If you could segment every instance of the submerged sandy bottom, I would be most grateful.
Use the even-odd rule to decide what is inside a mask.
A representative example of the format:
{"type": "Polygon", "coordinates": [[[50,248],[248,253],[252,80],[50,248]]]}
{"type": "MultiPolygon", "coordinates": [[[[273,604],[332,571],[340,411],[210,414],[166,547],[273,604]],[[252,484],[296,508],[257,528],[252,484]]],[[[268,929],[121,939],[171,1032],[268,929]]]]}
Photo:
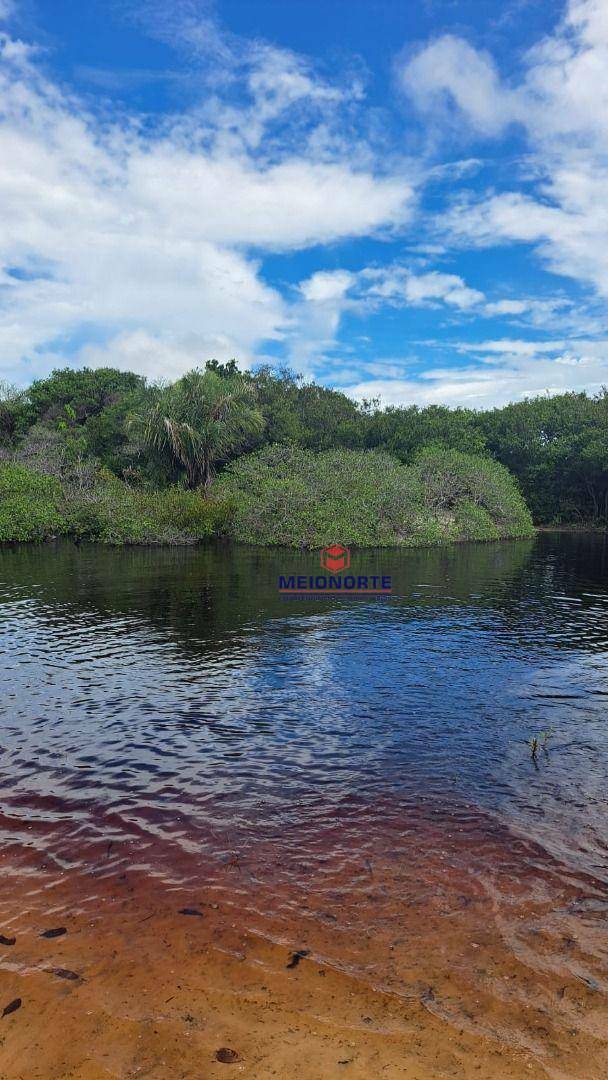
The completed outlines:
{"type": "MultiPolygon", "coordinates": [[[[599,1080],[608,1076],[608,891],[600,881],[566,867],[533,843],[467,808],[434,813],[430,809],[355,805],[316,818],[289,836],[262,829],[257,841],[211,837],[167,851],[142,842],[59,841],[56,822],[50,849],[34,821],[31,843],[8,843],[0,860],[0,934],[16,943],[0,945],[0,1010],[19,999],[22,1003],[0,1019],[0,1078],[95,1080],[112,1077],[197,1078],[221,1076],[317,1078],[537,1078],[599,1080]],[[235,1061],[217,1060],[218,1051],[234,1051],[235,1061]],[[41,937],[41,932],[64,929],[64,935],[41,937]]],[[[3,835],[10,836],[11,820],[2,821],[3,835]]]]}

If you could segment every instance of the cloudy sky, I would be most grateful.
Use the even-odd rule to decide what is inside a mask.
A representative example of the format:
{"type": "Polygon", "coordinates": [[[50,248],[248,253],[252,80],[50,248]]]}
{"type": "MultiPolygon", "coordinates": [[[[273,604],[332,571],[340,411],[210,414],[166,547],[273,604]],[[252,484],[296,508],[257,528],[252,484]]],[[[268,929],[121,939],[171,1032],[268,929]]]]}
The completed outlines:
{"type": "Polygon", "coordinates": [[[384,403],[445,403],[479,408],[532,394],[572,389],[598,390],[608,377],[608,0],[484,0],[171,0],[0,0],[0,377],[22,386],[58,366],[111,365],[169,379],[211,357],[287,366],[358,397],[380,397],[384,403]]]}

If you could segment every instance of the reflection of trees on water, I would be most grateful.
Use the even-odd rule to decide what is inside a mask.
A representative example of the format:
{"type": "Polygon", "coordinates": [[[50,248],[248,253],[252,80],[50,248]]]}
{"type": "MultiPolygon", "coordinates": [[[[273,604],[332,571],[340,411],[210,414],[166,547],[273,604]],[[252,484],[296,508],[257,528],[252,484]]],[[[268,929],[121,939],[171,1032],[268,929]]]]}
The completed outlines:
{"type": "MultiPolygon", "coordinates": [[[[26,545],[0,548],[0,603],[19,589],[22,596],[35,602],[43,620],[47,606],[54,623],[86,613],[108,619],[119,615],[142,618],[155,627],[170,631],[179,645],[197,654],[227,645],[227,636],[261,630],[270,619],[283,619],[283,633],[304,633],[312,626],[305,616],[343,612],[370,602],[355,598],[285,601],[277,592],[279,574],[317,574],[319,554],[288,549],[268,549],[215,543],[191,548],[119,548],[63,542],[52,545],[26,545]]],[[[353,551],[353,571],[392,574],[394,595],[387,603],[406,617],[431,618],[457,604],[473,610],[496,612],[506,624],[523,633],[527,625],[536,636],[543,623],[552,634],[552,644],[560,646],[558,630],[563,626],[567,646],[573,611],[561,598],[578,597],[583,608],[594,601],[581,592],[598,593],[608,571],[607,544],[599,536],[545,534],[536,541],[512,541],[410,550],[381,549],[353,551]]],[[[604,619],[589,626],[581,646],[591,648],[604,638],[604,619]]]]}
{"type": "Polygon", "coordinates": [[[314,799],[320,790],[339,799],[349,792],[409,791],[439,800],[463,794],[527,827],[541,815],[548,844],[553,820],[564,830],[564,816],[587,827],[590,807],[605,789],[603,708],[606,700],[603,653],[608,637],[608,604],[605,600],[606,544],[601,537],[544,535],[533,541],[462,545],[441,549],[353,551],[354,572],[392,574],[395,596],[385,600],[337,599],[286,603],[277,593],[278,575],[316,573],[318,554],[220,545],[174,549],[88,547],[65,544],[0,549],[0,619],[4,608],[8,752],[2,762],[8,776],[24,775],[36,789],[97,797],[101,780],[111,799],[144,793],[148,804],[187,812],[187,801],[214,796],[248,807],[260,800],[314,799]],[[557,727],[552,765],[531,776],[527,739],[551,722],[557,727]],[[585,792],[585,806],[574,812],[578,792],[585,792]]]}

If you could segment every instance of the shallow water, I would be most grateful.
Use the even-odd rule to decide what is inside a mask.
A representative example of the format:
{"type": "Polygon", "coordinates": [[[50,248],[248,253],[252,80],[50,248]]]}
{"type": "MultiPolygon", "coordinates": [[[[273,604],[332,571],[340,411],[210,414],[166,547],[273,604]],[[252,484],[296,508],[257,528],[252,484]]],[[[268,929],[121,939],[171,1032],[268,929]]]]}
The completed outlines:
{"type": "MultiPolygon", "coordinates": [[[[608,548],[604,537],[544,534],[536,540],[408,552],[353,552],[353,572],[392,574],[392,597],[288,600],[278,595],[278,574],[316,572],[317,555],[230,547],[166,550],[57,546],[4,548],[0,552],[0,653],[1,659],[0,844],[7,883],[1,898],[4,926],[22,927],[26,938],[45,916],[95,921],[101,908],[120,925],[114,894],[127,873],[134,880],[132,910],[174,895],[228,914],[238,933],[267,946],[308,950],[296,968],[301,991],[313,959],[335,978],[355,979],[359,992],[422,1005],[421,1031],[435,1023],[433,1044],[411,1065],[392,1065],[390,1048],[379,1046],[375,1065],[364,1064],[368,1033],[356,1037],[350,1074],[360,1058],[361,1075],[403,1075],[468,1076],[487,1050],[514,1055],[482,1075],[589,1077],[608,1074],[608,728],[608,548]],[[442,1043],[464,1033],[474,1041],[459,1059],[441,1060],[442,1043]],[[549,739],[533,760],[527,741],[549,729],[549,739]]],[[[0,958],[16,987],[39,962],[30,950],[19,963],[18,945],[0,958]]],[[[314,1014],[337,1024],[339,988],[314,1014]]],[[[324,1058],[311,1073],[298,1057],[291,1075],[334,1075],[324,1058]]],[[[247,1076],[273,1076],[261,1046],[247,1076]]],[[[4,1075],[27,1065],[27,1050],[17,1044],[4,1075]]],[[[62,1063],[45,1066],[38,1057],[36,1076],[68,1076],[62,1063]]],[[[214,945],[229,925],[214,915],[214,945]]],[[[144,1075],[174,1075],[153,1062],[144,1075]]],[[[154,938],[147,944],[149,965],[156,963],[154,938]]],[[[112,1075],[129,1075],[126,1056],[112,1075]]],[[[253,960],[267,973],[273,959],[253,960]]]]}

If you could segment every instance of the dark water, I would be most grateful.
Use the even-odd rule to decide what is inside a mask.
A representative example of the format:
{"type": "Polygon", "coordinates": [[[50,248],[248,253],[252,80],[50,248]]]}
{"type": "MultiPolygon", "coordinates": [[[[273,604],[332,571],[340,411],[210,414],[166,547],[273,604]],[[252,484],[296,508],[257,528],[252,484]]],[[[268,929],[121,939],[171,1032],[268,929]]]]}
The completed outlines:
{"type": "Polygon", "coordinates": [[[356,572],[393,574],[394,595],[387,599],[334,598],[315,602],[287,601],[276,594],[279,573],[315,573],[317,556],[243,548],[152,550],[57,546],[3,548],[0,552],[0,653],[1,657],[0,842],[38,847],[69,866],[98,840],[131,838],[140,864],[169,875],[173,854],[195,850],[203,834],[222,851],[238,849],[262,829],[272,830],[287,846],[298,825],[356,801],[376,805],[382,800],[484,811],[534,841],[568,865],[608,882],[608,582],[608,548],[604,537],[546,534],[532,541],[407,552],[357,552],[356,572]],[[548,749],[532,759],[526,741],[551,727],[548,749]]]}

